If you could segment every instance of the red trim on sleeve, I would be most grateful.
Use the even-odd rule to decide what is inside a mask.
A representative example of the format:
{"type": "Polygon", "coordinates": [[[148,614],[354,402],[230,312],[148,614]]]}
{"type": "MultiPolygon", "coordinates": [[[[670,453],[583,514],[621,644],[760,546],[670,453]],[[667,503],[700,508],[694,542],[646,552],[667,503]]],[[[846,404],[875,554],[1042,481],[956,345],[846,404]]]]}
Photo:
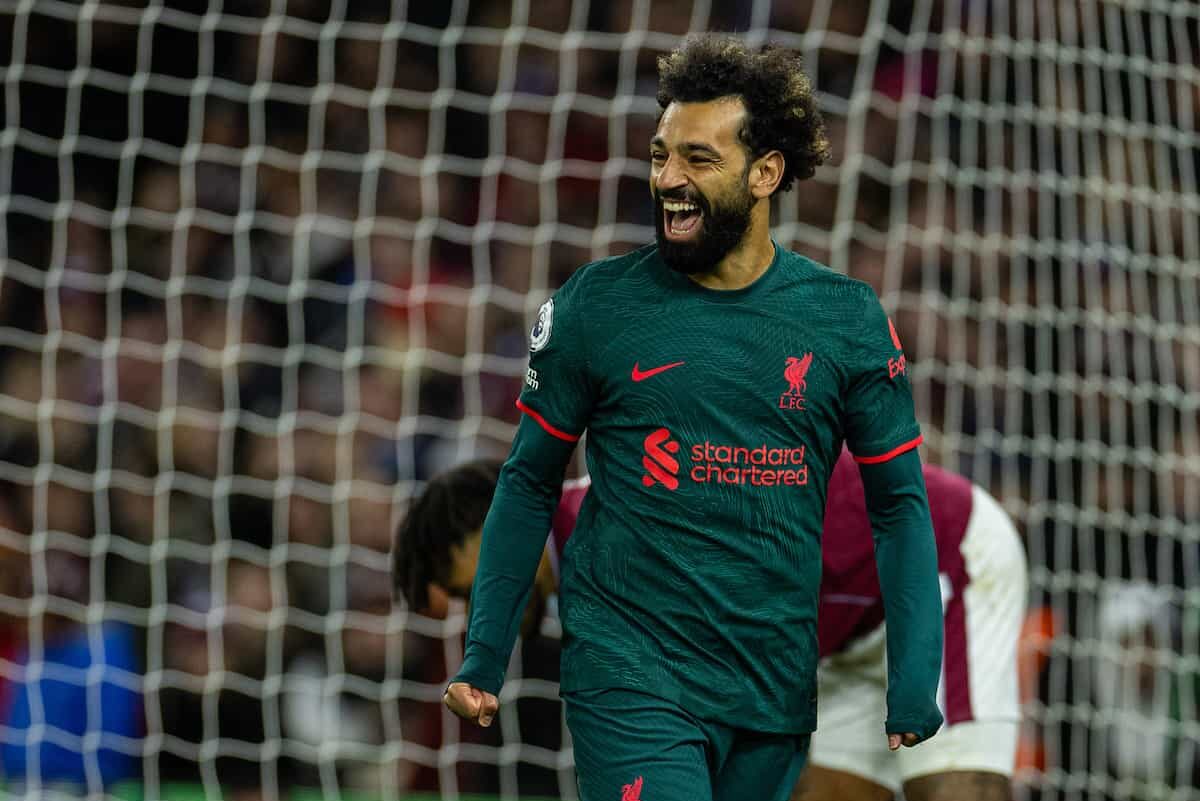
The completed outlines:
{"type": "Polygon", "coordinates": [[[534,419],[546,432],[555,437],[568,442],[576,442],[581,438],[577,435],[572,435],[557,428],[545,420],[544,417],[518,399],[516,402],[516,406],[520,411],[534,419]]]}
{"type": "Polygon", "coordinates": [[[854,455],[854,459],[857,463],[864,464],[874,464],[888,461],[895,457],[916,447],[922,443],[923,439],[923,435],[918,435],[915,439],[898,446],[883,454],[875,456],[860,456],[854,455]]]}

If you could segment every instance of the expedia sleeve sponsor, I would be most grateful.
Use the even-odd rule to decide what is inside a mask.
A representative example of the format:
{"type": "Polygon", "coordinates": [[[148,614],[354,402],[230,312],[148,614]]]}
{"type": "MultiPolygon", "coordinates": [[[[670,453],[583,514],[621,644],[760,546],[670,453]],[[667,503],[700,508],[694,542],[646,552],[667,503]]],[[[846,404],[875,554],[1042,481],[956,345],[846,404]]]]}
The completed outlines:
{"type": "Polygon", "coordinates": [[[919,443],[920,431],[914,413],[906,361],[893,325],[884,312],[874,292],[863,285],[861,324],[854,334],[855,348],[851,350],[848,367],[849,381],[845,398],[843,423],[847,445],[855,456],[861,460],[881,457],[919,443]]]}

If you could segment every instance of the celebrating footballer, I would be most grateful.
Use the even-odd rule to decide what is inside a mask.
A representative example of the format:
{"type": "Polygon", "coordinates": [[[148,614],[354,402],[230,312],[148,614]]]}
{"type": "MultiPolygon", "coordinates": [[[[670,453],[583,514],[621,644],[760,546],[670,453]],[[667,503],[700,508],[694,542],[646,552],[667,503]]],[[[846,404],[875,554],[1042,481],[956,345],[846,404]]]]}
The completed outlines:
{"type": "Polygon", "coordinates": [[[659,62],[659,123],[649,146],[656,241],[646,247],[581,267],[542,307],[531,334],[529,371],[518,403],[523,415],[482,529],[463,664],[444,694],[450,710],[487,726],[498,712],[498,695],[560,497],[565,467],[584,432],[590,485],[562,559],[559,597],[563,636],[561,689],[583,801],[623,798],[679,801],[789,798],[807,757],[816,723],[821,537],[830,478],[844,445],[854,456],[863,486],[886,625],[887,713],[878,738],[892,749],[924,742],[943,724],[936,698],[943,653],[943,615],[936,547],[918,449],[921,438],[899,340],[871,288],[779,246],[769,234],[770,198],[813,175],[830,150],[812,91],[797,56],[781,48],[751,49],[735,37],[695,36],[659,62]]]}

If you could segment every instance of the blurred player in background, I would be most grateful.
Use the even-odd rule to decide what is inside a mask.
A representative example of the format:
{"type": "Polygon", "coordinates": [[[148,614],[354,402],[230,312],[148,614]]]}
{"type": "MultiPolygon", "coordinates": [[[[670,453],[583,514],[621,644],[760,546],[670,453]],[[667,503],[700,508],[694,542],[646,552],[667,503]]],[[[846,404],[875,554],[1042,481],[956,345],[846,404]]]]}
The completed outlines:
{"type": "MultiPolygon", "coordinates": [[[[943,799],[1008,801],[1017,739],[1018,715],[1016,650],[1027,590],[1025,558],[1018,534],[1008,516],[991,496],[962,477],[930,464],[923,467],[933,521],[943,593],[946,636],[941,701],[947,725],[931,742],[891,755],[879,735],[884,726],[886,675],[884,612],[862,484],[852,457],[844,452],[831,475],[822,538],[823,565],[819,605],[820,689],[820,726],[813,736],[809,764],[793,794],[794,801],[887,801],[902,785],[908,801],[943,799]]],[[[477,567],[482,525],[492,498],[500,463],[480,460],[459,466],[432,479],[398,528],[395,552],[395,579],[398,591],[413,610],[443,618],[450,598],[467,600],[477,567]]],[[[590,484],[587,478],[565,482],[522,629],[532,634],[557,586],[558,568],[590,484]]]]}
{"type": "Polygon", "coordinates": [[[771,196],[813,173],[829,154],[824,128],[798,57],[780,48],[751,52],[738,38],[693,36],[660,63],[659,124],[649,145],[657,243],[580,268],[541,309],[531,334],[529,370],[518,405],[524,413],[483,528],[463,665],[444,693],[447,707],[464,718],[490,725],[569,460],[584,430],[592,483],[563,563],[559,597],[563,637],[561,687],[582,798],[669,801],[788,798],[807,754],[816,719],[817,615],[821,529],[828,477],[845,442],[861,463],[888,619],[888,746],[914,745],[932,735],[942,722],[935,698],[942,653],[942,626],[934,542],[917,446],[921,442],[901,346],[871,287],[776,246],[769,233],[771,196]]]}
{"type": "Polygon", "coordinates": [[[831,477],[822,542],[823,554],[819,630],[822,662],[819,671],[820,727],[813,737],[810,764],[793,796],[794,801],[887,801],[902,787],[907,801],[1009,801],[1019,727],[1017,649],[1027,598],[1026,557],[1016,528],[995,498],[963,477],[929,464],[923,467],[937,546],[944,612],[944,659],[938,699],[947,724],[932,741],[892,755],[879,743],[886,693],[884,610],[871,549],[870,525],[865,511],[862,484],[851,460],[844,454],[831,477]]]}

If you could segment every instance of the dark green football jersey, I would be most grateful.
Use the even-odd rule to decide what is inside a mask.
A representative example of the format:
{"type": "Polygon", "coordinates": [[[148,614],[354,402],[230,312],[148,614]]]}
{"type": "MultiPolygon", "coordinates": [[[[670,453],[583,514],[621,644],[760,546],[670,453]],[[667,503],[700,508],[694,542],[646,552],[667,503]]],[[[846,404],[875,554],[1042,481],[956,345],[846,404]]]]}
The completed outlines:
{"type": "Polygon", "coordinates": [[[776,246],[773,262],[756,283],[736,291],[709,290],[668,268],[652,246],[582,267],[542,308],[531,336],[531,360],[519,406],[560,440],[587,434],[586,453],[592,485],[564,555],[560,596],[564,640],[562,690],[622,687],[666,698],[698,716],[763,731],[806,732],[815,728],[817,643],[816,618],[821,567],[820,544],[827,483],[844,442],[860,460],[882,461],[920,442],[903,352],[871,287],[776,246]]]}

